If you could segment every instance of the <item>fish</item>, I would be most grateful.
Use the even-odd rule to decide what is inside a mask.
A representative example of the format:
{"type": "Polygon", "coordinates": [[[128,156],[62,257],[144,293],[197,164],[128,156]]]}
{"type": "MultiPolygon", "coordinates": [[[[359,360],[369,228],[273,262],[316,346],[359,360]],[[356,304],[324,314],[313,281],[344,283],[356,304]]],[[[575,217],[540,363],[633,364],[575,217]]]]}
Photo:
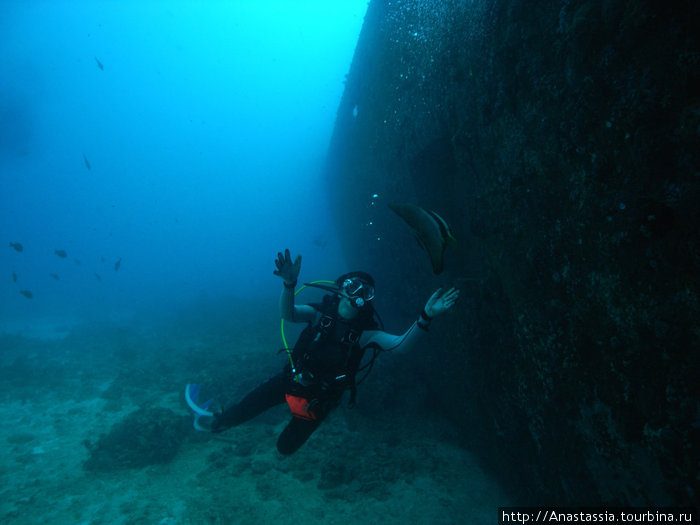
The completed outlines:
{"type": "Polygon", "coordinates": [[[57,256],[61,258],[66,258],[67,256],[67,252],[64,250],[60,249],[58,250],[54,250],[54,252],[57,256]]]}
{"type": "Polygon", "coordinates": [[[94,272],[95,278],[99,281],[101,281],[101,276],[99,274],[95,273],[94,272]]]}
{"type": "Polygon", "coordinates": [[[118,271],[120,267],[122,258],[118,258],[120,259],[115,263],[114,267],[114,271],[118,271]]]}
{"type": "Polygon", "coordinates": [[[10,242],[8,247],[12,247],[15,251],[20,252],[24,251],[23,250],[23,247],[21,243],[17,242],[10,242]]]}
{"type": "Polygon", "coordinates": [[[88,170],[91,170],[91,165],[87,158],[85,154],[83,154],[84,161],[85,165],[88,170]]]}
{"type": "Polygon", "coordinates": [[[56,274],[54,273],[50,273],[49,276],[58,281],[59,279],[60,281],[60,277],[56,274]]]}
{"type": "Polygon", "coordinates": [[[14,272],[12,272],[12,278],[13,282],[15,282],[16,283],[18,278],[17,274],[14,272]]]}
{"type": "Polygon", "coordinates": [[[101,70],[104,70],[104,66],[103,65],[97,57],[94,57],[95,60],[98,68],[101,70]]]}
{"type": "Polygon", "coordinates": [[[447,222],[435,212],[410,203],[389,203],[388,206],[410,226],[416,239],[421,247],[428,252],[434,274],[440,274],[443,270],[443,256],[448,241],[457,243],[447,222]]]}
{"type": "Polygon", "coordinates": [[[313,240],[313,244],[320,248],[325,248],[327,244],[328,240],[327,239],[324,235],[319,235],[313,240]]]}
{"type": "Polygon", "coordinates": [[[29,290],[21,290],[18,292],[28,299],[31,299],[33,296],[32,292],[29,290]]]}

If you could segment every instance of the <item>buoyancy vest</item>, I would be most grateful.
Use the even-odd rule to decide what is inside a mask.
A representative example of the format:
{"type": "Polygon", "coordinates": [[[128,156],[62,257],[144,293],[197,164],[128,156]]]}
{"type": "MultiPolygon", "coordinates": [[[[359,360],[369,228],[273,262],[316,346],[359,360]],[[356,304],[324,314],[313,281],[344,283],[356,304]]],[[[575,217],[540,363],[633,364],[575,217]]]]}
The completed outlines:
{"type": "Polygon", "coordinates": [[[348,320],[342,318],[337,314],[339,297],[327,295],[320,304],[310,304],[318,313],[314,323],[310,322],[300,335],[292,351],[292,357],[297,373],[291,383],[290,394],[301,396],[306,399],[319,398],[332,398],[339,399],[345,389],[351,389],[351,404],[355,398],[355,379],[365,350],[360,347],[359,340],[364,330],[378,329],[371,307],[362,310],[356,318],[348,320]]]}

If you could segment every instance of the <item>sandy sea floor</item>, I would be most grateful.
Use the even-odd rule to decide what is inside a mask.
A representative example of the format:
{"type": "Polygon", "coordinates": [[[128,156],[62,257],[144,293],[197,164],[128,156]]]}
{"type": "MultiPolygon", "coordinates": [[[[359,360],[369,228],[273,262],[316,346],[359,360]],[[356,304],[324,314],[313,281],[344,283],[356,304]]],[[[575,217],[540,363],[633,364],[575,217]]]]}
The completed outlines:
{"type": "MultiPolygon", "coordinates": [[[[508,503],[497,485],[481,470],[471,453],[460,447],[450,424],[435,415],[398,408],[384,411],[362,409],[368,401],[360,391],[357,408],[339,407],[295,456],[282,457],[274,446],[290,415],[283,405],[248,423],[217,436],[194,432],[182,394],[187,381],[199,382],[207,393],[221,392],[222,402],[236,399],[280,368],[285,357],[261,349],[280,347],[273,330],[263,336],[255,324],[237,326],[224,336],[198,336],[174,330],[102,325],[50,326],[38,323],[39,330],[1,336],[0,439],[4,453],[0,457],[0,522],[6,524],[57,523],[96,524],[303,523],[493,523],[497,518],[497,507],[508,503]],[[162,408],[170,411],[178,429],[175,455],[165,462],[134,466],[86,468],[85,464],[102,436],[138,409],[162,408]]],[[[147,429],[135,427],[135,440],[148,435],[147,429]]],[[[151,450],[160,446],[157,441],[138,445],[151,450]]],[[[375,371],[368,381],[382,381],[375,371]]]]}

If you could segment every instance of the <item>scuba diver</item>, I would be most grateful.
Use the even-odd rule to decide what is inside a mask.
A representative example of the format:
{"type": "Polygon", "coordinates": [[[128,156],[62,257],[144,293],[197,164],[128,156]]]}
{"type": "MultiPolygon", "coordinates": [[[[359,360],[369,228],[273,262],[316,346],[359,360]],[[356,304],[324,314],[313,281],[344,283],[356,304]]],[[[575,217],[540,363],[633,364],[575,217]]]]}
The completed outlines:
{"type": "Polygon", "coordinates": [[[368,273],[357,271],[339,276],[333,287],[311,283],[306,285],[318,287],[330,292],[320,304],[295,305],[295,290],[301,265],[301,254],[293,260],[287,248],[284,253],[278,253],[274,274],[283,279],[283,288],[279,305],[283,320],[307,325],[289,355],[289,361],[283,370],[246,395],[241,401],[217,413],[207,412],[210,401],[199,407],[196,403],[197,385],[188,385],[186,395],[188,403],[195,412],[195,428],[219,433],[251,419],[274,406],[287,402],[293,416],[278,438],[277,447],[280,453],[288,456],[298,450],[338,404],[345,390],[351,390],[350,404],[354,404],[357,372],[371,367],[379,352],[390,350],[404,350],[414,344],[429,327],[432,319],[450,309],[458,298],[460,292],[453,287],[444,293],[439,289],[429,298],[418,318],[403,335],[392,335],[383,331],[375,319],[376,315],[372,303],[374,296],[374,280],[368,273]],[[367,349],[372,349],[374,355],[368,364],[361,366],[363,355],[367,349]],[[210,423],[202,428],[197,421],[204,415],[210,423]]]}

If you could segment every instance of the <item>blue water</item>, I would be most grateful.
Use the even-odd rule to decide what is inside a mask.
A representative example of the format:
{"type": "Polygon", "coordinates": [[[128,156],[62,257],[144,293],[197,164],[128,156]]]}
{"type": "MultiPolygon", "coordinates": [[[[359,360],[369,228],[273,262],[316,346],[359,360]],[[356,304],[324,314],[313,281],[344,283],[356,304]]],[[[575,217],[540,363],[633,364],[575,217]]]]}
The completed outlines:
{"type": "Polygon", "coordinates": [[[0,54],[3,58],[0,79],[0,254],[0,315],[4,320],[66,315],[78,317],[142,316],[182,307],[204,299],[230,298],[236,301],[265,300],[279,292],[280,282],[272,273],[276,251],[288,247],[304,256],[302,279],[332,278],[345,270],[324,194],[322,168],[338,105],[368,1],[346,1],[112,2],[3,2],[0,6],[0,54]],[[9,243],[22,243],[22,253],[10,248],[9,243]],[[60,258],[54,250],[64,250],[68,256],[60,258]]]}
{"type": "MultiPolygon", "coordinates": [[[[181,2],[175,1],[0,1],[0,417],[4,423],[0,435],[0,522],[5,523],[375,523],[430,523],[485,522],[505,500],[499,488],[460,445],[452,426],[426,409],[426,391],[415,378],[422,365],[384,355],[359,396],[358,409],[338,408],[295,456],[282,460],[274,443],[291,416],[281,405],[221,436],[195,432],[183,394],[186,383],[202,384],[203,398],[214,397],[217,408],[235,402],[286,365],[280,341],[278,299],[282,284],[273,273],[277,252],[286,248],[303,256],[300,280],[333,279],[347,270],[328,206],[324,164],[337,111],[368,0],[181,2]],[[168,450],[168,461],[152,460],[168,450]]],[[[303,325],[287,324],[286,337],[293,344],[303,325]]],[[[322,292],[308,288],[297,300],[307,303],[322,292]]],[[[402,332],[419,312],[417,302],[400,328],[402,332]]]]}

